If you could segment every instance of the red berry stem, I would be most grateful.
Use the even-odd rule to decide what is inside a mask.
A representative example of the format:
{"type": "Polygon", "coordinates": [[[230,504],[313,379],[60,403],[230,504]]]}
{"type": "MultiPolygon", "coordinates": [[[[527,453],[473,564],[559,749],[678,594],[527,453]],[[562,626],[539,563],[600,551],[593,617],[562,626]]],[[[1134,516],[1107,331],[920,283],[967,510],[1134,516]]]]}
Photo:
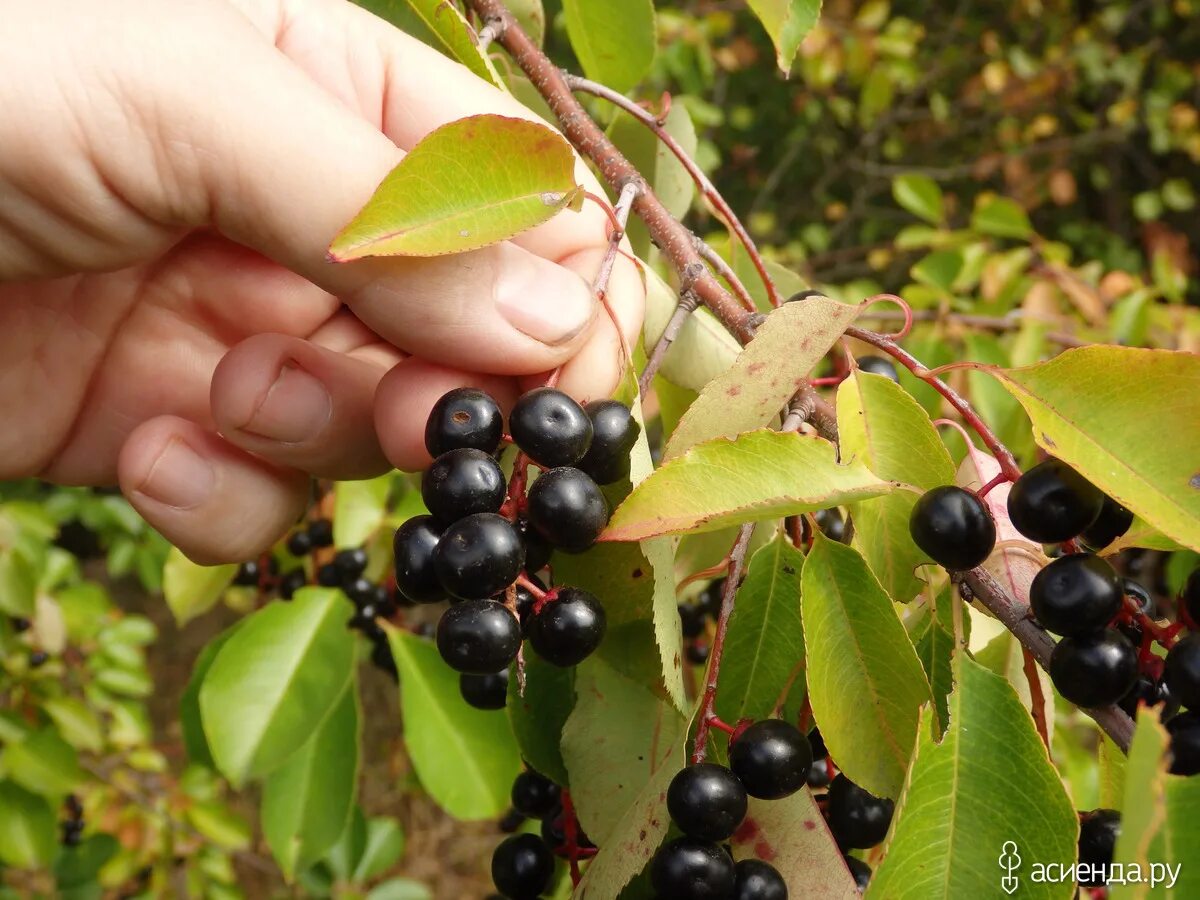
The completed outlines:
{"type": "Polygon", "coordinates": [[[1037,663],[1033,655],[1028,648],[1023,648],[1023,671],[1029,688],[1031,701],[1031,712],[1037,731],[1048,751],[1050,750],[1050,742],[1046,712],[1046,702],[1042,686],[1037,669],[1037,663]]]}
{"type": "Polygon", "coordinates": [[[570,868],[570,874],[573,886],[578,886],[581,879],[581,875],[579,867],[580,849],[578,842],[578,823],[569,789],[563,788],[561,795],[565,849],[570,868]]]}
{"type": "Polygon", "coordinates": [[[980,488],[976,493],[981,500],[985,498],[990,491],[1001,484],[1007,483],[1011,480],[1007,474],[1002,471],[980,488]]]}
{"type": "Polygon", "coordinates": [[[711,728],[715,728],[732,736],[737,731],[736,727],[725,722],[719,717],[714,714],[708,717],[708,723],[711,728]]]}

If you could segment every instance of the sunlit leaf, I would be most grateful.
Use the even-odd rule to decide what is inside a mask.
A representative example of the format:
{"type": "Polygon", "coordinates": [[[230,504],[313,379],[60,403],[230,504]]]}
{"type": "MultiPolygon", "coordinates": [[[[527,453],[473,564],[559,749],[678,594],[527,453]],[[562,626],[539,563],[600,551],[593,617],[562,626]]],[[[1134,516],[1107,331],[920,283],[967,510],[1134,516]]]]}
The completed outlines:
{"type": "Polygon", "coordinates": [[[163,590],[164,598],[178,625],[182,625],[211,609],[218,601],[237,573],[238,565],[202,566],[191,561],[177,548],[171,547],[163,571],[163,590]]]}
{"type": "Polygon", "coordinates": [[[971,228],[984,234],[1005,238],[1024,239],[1032,235],[1032,227],[1026,211],[1013,200],[1005,197],[991,196],[981,196],[976,203],[971,219],[971,228]]]}
{"type": "Polygon", "coordinates": [[[58,849],[57,826],[55,812],[44,798],[28,791],[11,781],[0,781],[0,862],[19,868],[34,868],[47,865],[52,861],[58,849]]]}
{"type": "Polygon", "coordinates": [[[939,186],[931,178],[919,174],[909,173],[895,177],[892,184],[892,193],[898,204],[908,211],[934,225],[942,224],[944,220],[943,195],[939,186]]]}
{"type": "Polygon", "coordinates": [[[822,0],[749,0],[749,5],[766,29],[776,49],[778,66],[785,73],[790,72],[793,61],[804,38],[816,23],[821,9],[822,0]]]}
{"type": "Polygon", "coordinates": [[[406,0],[429,30],[453,57],[481,78],[498,87],[503,87],[495,68],[485,52],[481,50],[471,27],[455,5],[444,0],[406,0]]]}
{"type": "Polygon", "coordinates": [[[655,14],[653,0],[564,0],[563,7],[569,39],[587,77],[600,82],[620,92],[626,92],[641,81],[654,59],[657,44],[655,14]]]}

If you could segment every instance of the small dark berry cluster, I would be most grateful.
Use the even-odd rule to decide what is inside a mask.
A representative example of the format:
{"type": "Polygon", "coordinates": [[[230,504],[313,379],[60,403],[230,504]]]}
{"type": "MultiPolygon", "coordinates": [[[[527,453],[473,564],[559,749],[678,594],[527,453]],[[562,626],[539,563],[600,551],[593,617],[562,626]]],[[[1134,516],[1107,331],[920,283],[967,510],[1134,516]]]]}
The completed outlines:
{"type": "Polygon", "coordinates": [[[585,591],[565,586],[547,590],[535,575],[547,566],[553,549],[575,554],[590,549],[609,520],[609,506],[600,486],[628,476],[630,452],[640,430],[627,407],[614,401],[597,401],[584,408],[561,391],[545,387],[523,394],[508,417],[511,439],[519,450],[510,484],[496,458],[505,440],[503,416],[496,401],[483,391],[463,387],[445,394],[434,407],[426,424],[425,444],[434,461],[422,477],[422,497],[429,513],[409,519],[396,532],[394,541],[396,589],[412,603],[435,603],[449,598],[451,604],[439,621],[435,640],[445,662],[461,674],[460,689],[468,704],[492,710],[504,706],[509,668],[526,637],[540,657],[557,666],[575,666],[600,646],[607,620],[598,598],[585,591]],[[532,462],[541,472],[526,493],[526,465],[532,462]]]}
{"type": "Polygon", "coordinates": [[[512,810],[501,822],[501,831],[516,832],[527,818],[541,821],[540,836],[530,833],[516,834],[504,840],[494,851],[491,866],[493,881],[501,896],[514,900],[533,900],[546,890],[553,874],[555,855],[573,856],[576,860],[593,855],[596,848],[579,829],[578,822],[565,808],[562,789],[551,780],[529,768],[515,778],[511,793],[512,810]]]}
{"type": "Polygon", "coordinates": [[[68,794],[64,801],[64,809],[65,815],[60,824],[60,843],[67,847],[74,847],[80,845],[85,826],[83,805],[76,794],[68,794]]]}
{"type": "Polygon", "coordinates": [[[735,864],[727,848],[721,845],[732,837],[745,820],[749,797],[772,800],[789,796],[806,785],[813,759],[809,739],[792,725],[779,719],[766,719],[735,730],[729,745],[729,766],[695,761],[674,776],[667,791],[667,808],[672,820],[683,835],[664,844],[655,855],[650,870],[652,884],[660,896],[688,900],[786,900],[789,890],[782,876],[768,863],[753,858],[735,864]]]}

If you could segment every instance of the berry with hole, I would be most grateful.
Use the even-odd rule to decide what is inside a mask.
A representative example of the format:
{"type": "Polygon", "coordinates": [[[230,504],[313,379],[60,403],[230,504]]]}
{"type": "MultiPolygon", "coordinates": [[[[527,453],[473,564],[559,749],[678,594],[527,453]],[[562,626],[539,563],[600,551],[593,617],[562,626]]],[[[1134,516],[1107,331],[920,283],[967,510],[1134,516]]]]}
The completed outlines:
{"type": "Polygon", "coordinates": [[[537,478],[528,492],[528,519],[531,526],[546,541],[565,552],[577,553],[591,548],[609,520],[609,506],[598,485],[587,475],[578,469],[570,467],[560,467],[544,472],[537,478]]]}
{"type": "Polygon", "coordinates": [[[453,669],[461,673],[493,674],[506,667],[515,659],[521,643],[520,627],[515,617],[503,606],[490,600],[468,600],[452,606],[443,613],[436,629],[436,643],[443,660],[453,669]]]}
{"type": "Polygon", "coordinates": [[[494,851],[491,864],[491,871],[494,884],[501,893],[512,900],[534,900],[548,887],[554,868],[554,860],[551,851],[539,836],[526,833],[514,835],[504,840],[494,851]]]}
{"type": "Polygon", "coordinates": [[[777,799],[791,795],[806,784],[813,758],[809,739],[790,723],[779,719],[767,719],[752,724],[733,739],[729,747],[729,767],[742,783],[749,795],[761,799],[777,799]]]}
{"type": "Polygon", "coordinates": [[[1025,472],[1012,486],[1007,503],[1009,516],[1015,528],[1025,537],[1042,544],[1057,543],[1075,538],[1096,521],[1103,506],[1104,494],[1067,464],[1057,459],[1048,459],[1025,472]]]}
{"type": "Polygon", "coordinates": [[[728,900],[732,895],[735,883],[735,865],[728,853],[716,844],[684,836],[673,840],[660,847],[651,864],[651,884],[661,897],[673,900],[728,900]]]}
{"type": "Polygon", "coordinates": [[[1093,633],[1064,637],[1055,647],[1051,655],[1049,671],[1053,684],[1063,697],[1080,707],[1094,708],[1116,703],[1128,693],[1135,683],[1138,673],[1137,652],[1127,638],[1112,629],[1093,633]]]}
{"type": "Polygon", "coordinates": [[[505,499],[506,482],[502,471],[493,457],[478,450],[466,448],[446,452],[437,458],[422,476],[421,491],[425,505],[438,521],[448,525],[475,513],[497,513],[505,499]]]}
{"type": "Polygon", "coordinates": [[[443,533],[434,552],[434,567],[443,589],[458,599],[485,599],[498,593],[514,582],[522,567],[524,548],[516,531],[506,519],[494,513],[478,513],[459,520],[443,533]]]}
{"type": "Polygon", "coordinates": [[[425,446],[431,457],[436,458],[451,450],[462,449],[473,449],[489,454],[494,453],[500,444],[503,432],[503,417],[495,400],[483,390],[463,387],[450,390],[436,402],[427,420],[424,436],[425,446]]]}
{"type": "Polygon", "coordinates": [[[408,519],[396,530],[393,541],[396,589],[409,600],[416,603],[432,603],[444,597],[434,564],[434,555],[442,532],[431,515],[420,515],[408,519]]]}
{"type": "Polygon", "coordinates": [[[578,468],[585,472],[599,484],[610,484],[626,478],[630,471],[630,454],[642,429],[633,417],[630,408],[614,400],[602,400],[589,403],[584,408],[592,424],[593,435],[589,449],[578,464],[578,468]]]}
{"type": "Polygon", "coordinates": [[[974,493],[955,486],[941,486],[926,492],[915,503],[910,518],[910,533],[916,545],[938,564],[949,570],[966,570],[981,564],[992,551],[997,536],[994,520],[981,499],[974,493]]]}
{"type": "Polygon", "coordinates": [[[1063,635],[1086,634],[1102,628],[1122,609],[1124,592],[1120,577],[1107,562],[1093,554],[1077,553],[1063,556],[1050,562],[1036,574],[1030,585],[1030,606],[1038,621],[1049,631],[1063,635]]]}
{"type": "Polygon", "coordinates": [[[527,628],[530,644],[540,657],[551,664],[562,667],[574,666],[581,662],[600,646],[606,630],[606,616],[603,606],[595,596],[583,590],[568,587],[559,590],[556,599],[546,603],[529,621],[527,628]]]}
{"type": "Polygon", "coordinates": [[[687,836],[708,841],[724,841],[731,836],[744,819],[747,809],[747,793],[741,782],[728,768],[713,763],[694,763],[677,772],[667,789],[667,809],[673,821],[687,836]]]}
{"type": "Polygon", "coordinates": [[[593,425],[585,410],[573,399],[563,392],[553,388],[544,387],[525,393],[515,404],[509,418],[511,436],[516,443],[539,467],[550,468],[575,465],[588,452],[593,436],[593,425]]]}
{"type": "Polygon", "coordinates": [[[894,811],[894,801],[877,797],[852,782],[843,774],[838,774],[829,787],[827,809],[828,824],[834,837],[842,848],[866,849],[878,845],[886,836],[894,811]]]}

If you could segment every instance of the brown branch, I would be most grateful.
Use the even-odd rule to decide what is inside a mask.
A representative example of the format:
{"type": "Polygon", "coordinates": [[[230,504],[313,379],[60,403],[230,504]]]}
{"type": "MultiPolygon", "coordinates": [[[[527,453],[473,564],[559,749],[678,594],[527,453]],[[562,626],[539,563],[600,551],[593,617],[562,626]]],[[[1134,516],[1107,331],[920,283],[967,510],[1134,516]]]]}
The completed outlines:
{"type": "Polygon", "coordinates": [[[767,291],[772,306],[780,306],[781,299],[757,246],[741,221],[717,189],[690,156],[666,130],[657,118],[629,98],[603,85],[566,72],[563,77],[571,90],[599,97],[619,107],[651,130],[656,136],[676,157],[688,173],[705,198],[715,209],[746,250],[767,291]]]}
{"type": "MultiPolygon", "coordinates": [[[[641,190],[640,184],[629,181],[621,190],[612,214],[615,220],[610,236],[609,245],[593,285],[593,293],[604,302],[607,295],[608,283],[619,251],[620,243],[626,233],[629,216],[635,201],[641,190]]],[[[614,324],[621,333],[620,324],[614,318],[614,324]]]]}
{"type": "Polygon", "coordinates": [[[676,272],[681,274],[699,264],[702,272],[695,278],[694,289],[700,299],[741,343],[747,343],[754,335],[754,319],[705,266],[695,247],[691,232],[670,214],[646,183],[644,178],[588,115],[573,94],[562,73],[524,32],[500,0],[468,0],[469,5],[485,21],[497,20],[504,26],[497,38],[546,101],[555,115],[564,134],[580,153],[592,161],[608,184],[618,192],[631,182],[641,189],[633,208],[646,225],[650,235],[676,272]]]}
{"type": "MultiPolygon", "coordinates": [[[[1048,670],[1051,653],[1055,645],[1053,639],[1030,617],[1028,608],[1007,594],[1001,585],[984,568],[975,568],[965,573],[963,578],[977,600],[981,603],[1011,632],[1042,668],[1048,670]]],[[[1116,706],[1082,710],[1092,717],[1122,751],[1127,753],[1132,739],[1134,724],[1128,715],[1116,706]]]]}

